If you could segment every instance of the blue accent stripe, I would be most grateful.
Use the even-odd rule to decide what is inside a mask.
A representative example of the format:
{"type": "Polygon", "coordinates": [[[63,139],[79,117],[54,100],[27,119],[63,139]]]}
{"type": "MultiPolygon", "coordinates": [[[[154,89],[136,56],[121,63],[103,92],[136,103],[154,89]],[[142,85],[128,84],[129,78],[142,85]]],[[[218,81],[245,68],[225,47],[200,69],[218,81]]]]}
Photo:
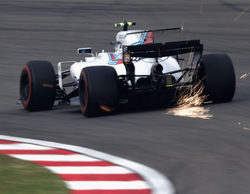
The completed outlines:
{"type": "Polygon", "coordinates": [[[109,58],[109,60],[108,64],[111,65],[116,65],[118,61],[119,60],[121,60],[117,57],[120,55],[116,55],[116,54],[112,52],[113,57],[114,55],[115,60],[112,59],[111,53],[107,53],[109,58]]]}
{"type": "Polygon", "coordinates": [[[140,45],[144,44],[144,41],[148,33],[149,32],[145,32],[143,33],[142,34],[140,40],[140,41],[133,43],[132,46],[140,45]]]}

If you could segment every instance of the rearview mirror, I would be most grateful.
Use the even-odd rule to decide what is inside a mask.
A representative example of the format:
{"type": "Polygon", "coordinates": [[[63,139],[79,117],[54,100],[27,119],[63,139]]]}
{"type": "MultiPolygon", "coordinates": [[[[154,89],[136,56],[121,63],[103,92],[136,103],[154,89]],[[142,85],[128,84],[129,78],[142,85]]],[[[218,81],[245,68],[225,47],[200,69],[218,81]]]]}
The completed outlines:
{"type": "Polygon", "coordinates": [[[92,49],[90,48],[78,48],[77,51],[78,54],[91,54],[92,53],[92,49]]]}

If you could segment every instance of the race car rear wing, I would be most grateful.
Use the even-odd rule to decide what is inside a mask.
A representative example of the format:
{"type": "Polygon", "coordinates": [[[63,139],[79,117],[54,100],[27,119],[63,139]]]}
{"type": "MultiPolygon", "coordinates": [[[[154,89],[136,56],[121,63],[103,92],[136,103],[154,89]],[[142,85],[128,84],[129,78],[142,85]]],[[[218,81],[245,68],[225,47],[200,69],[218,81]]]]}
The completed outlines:
{"type": "Polygon", "coordinates": [[[157,58],[167,56],[171,56],[188,53],[193,52],[197,52],[202,55],[203,50],[203,46],[200,42],[200,40],[188,40],[188,41],[168,42],[163,44],[161,43],[152,44],[148,44],[132,46],[123,46],[123,54],[125,64],[126,62],[126,58],[124,57],[128,57],[128,54],[132,57],[155,58],[157,58]]]}
{"type": "MultiPolygon", "coordinates": [[[[152,44],[148,44],[132,46],[123,46],[123,62],[125,66],[127,73],[127,77],[129,77],[133,86],[135,85],[134,78],[135,77],[134,73],[135,67],[134,69],[133,61],[135,61],[139,58],[156,58],[156,67],[158,63],[158,58],[163,57],[171,56],[175,57],[178,61],[181,60],[185,60],[179,58],[179,55],[184,54],[190,53],[188,61],[187,66],[175,71],[171,71],[161,75],[166,77],[170,74],[171,75],[182,71],[182,76],[177,80],[175,84],[171,84],[171,86],[178,86],[179,84],[184,85],[189,85],[193,83],[192,81],[187,82],[183,83],[179,83],[189,71],[191,75],[191,72],[196,70],[199,63],[201,59],[203,50],[203,46],[200,42],[200,40],[187,40],[189,41],[168,42],[163,44],[161,43],[152,44]]],[[[138,77],[146,75],[135,75],[138,77]]]]}

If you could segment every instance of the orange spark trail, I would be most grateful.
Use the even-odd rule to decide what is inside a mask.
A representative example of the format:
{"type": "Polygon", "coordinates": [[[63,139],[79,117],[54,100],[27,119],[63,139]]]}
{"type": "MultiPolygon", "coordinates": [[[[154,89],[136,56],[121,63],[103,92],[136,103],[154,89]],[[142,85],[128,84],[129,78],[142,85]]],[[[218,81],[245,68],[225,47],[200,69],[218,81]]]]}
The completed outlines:
{"type": "Polygon", "coordinates": [[[180,95],[180,97],[177,102],[177,107],[175,108],[169,109],[166,113],[166,114],[171,115],[178,116],[195,118],[208,119],[212,118],[214,116],[211,114],[209,114],[209,108],[202,107],[199,105],[202,105],[207,96],[201,95],[205,87],[200,84],[202,83],[198,83],[187,93],[186,94],[184,93],[180,95]]]}
{"type": "Polygon", "coordinates": [[[237,22],[240,17],[248,11],[249,7],[245,8],[234,20],[234,22],[237,22]]]}
{"type": "Polygon", "coordinates": [[[250,74],[250,73],[245,73],[247,74],[243,74],[240,78],[240,79],[244,79],[248,77],[250,74]]]}

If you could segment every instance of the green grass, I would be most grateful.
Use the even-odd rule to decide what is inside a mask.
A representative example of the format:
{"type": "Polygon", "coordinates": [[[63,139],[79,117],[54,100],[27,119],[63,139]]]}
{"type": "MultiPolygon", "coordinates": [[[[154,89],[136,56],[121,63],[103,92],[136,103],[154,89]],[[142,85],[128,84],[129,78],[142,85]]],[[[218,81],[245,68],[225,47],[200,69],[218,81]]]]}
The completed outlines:
{"type": "Polygon", "coordinates": [[[69,193],[69,191],[62,180],[54,174],[50,172],[50,171],[39,165],[34,164],[34,163],[16,159],[6,155],[0,154],[0,193],[7,194],[47,194],[63,194],[69,193]]]}

